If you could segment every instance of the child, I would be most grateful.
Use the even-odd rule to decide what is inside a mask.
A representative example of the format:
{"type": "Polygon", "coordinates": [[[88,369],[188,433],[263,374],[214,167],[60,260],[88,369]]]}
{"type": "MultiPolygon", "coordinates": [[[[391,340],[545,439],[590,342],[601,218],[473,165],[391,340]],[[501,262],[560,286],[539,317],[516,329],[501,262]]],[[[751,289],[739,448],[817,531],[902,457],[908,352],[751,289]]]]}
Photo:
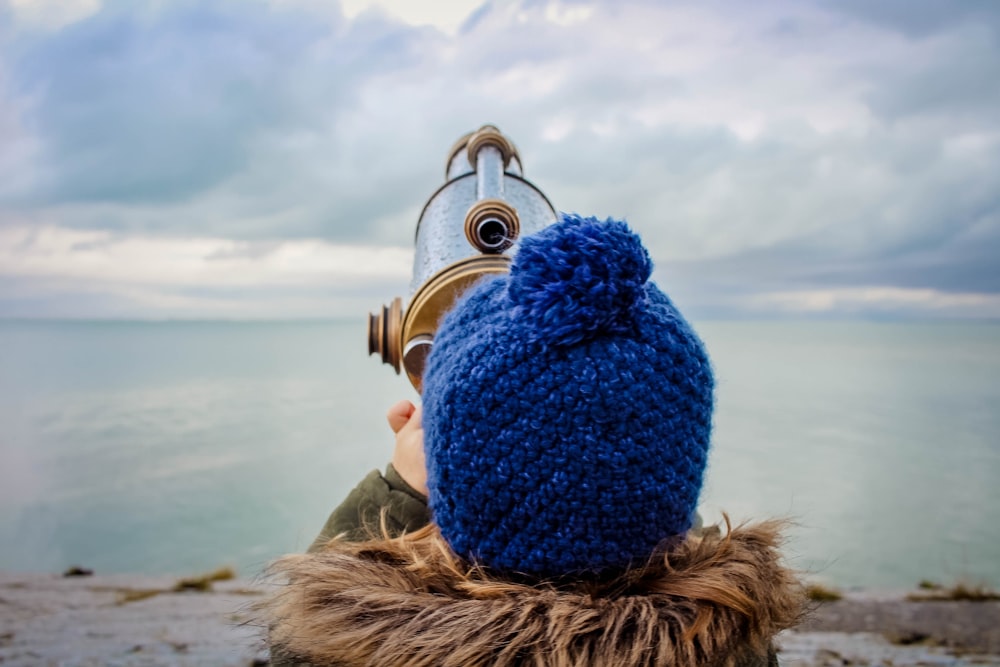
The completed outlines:
{"type": "Polygon", "coordinates": [[[423,380],[423,411],[403,401],[387,415],[398,442],[386,475],[372,472],[334,513],[308,554],[283,558],[275,567],[289,582],[271,606],[271,638],[275,664],[348,665],[763,665],[774,662],[772,636],[797,622],[803,600],[797,581],[779,562],[777,525],[773,522],[721,531],[692,529],[707,459],[711,426],[713,380],[709,360],[698,337],[650,277],[652,266],[645,248],[624,223],[565,216],[559,223],[522,242],[509,276],[488,280],[471,289],[441,323],[423,380]]]}

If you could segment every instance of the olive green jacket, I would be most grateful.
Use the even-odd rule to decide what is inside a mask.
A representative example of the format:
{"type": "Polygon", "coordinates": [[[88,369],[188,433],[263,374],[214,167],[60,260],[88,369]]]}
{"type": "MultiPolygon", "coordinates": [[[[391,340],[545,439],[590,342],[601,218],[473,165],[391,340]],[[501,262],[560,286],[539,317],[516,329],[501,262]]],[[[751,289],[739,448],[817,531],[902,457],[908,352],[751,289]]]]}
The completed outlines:
{"type": "Polygon", "coordinates": [[[308,549],[309,553],[315,552],[334,537],[343,536],[348,540],[357,541],[382,534],[381,528],[383,520],[388,535],[397,536],[405,532],[412,532],[428,524],[431,518],[426,496],[415,490],[398,474],[393,466],[389,463],[384,476],[374,469],[351,491],[343,502],[332,512],[320,533],[308,549]]]}

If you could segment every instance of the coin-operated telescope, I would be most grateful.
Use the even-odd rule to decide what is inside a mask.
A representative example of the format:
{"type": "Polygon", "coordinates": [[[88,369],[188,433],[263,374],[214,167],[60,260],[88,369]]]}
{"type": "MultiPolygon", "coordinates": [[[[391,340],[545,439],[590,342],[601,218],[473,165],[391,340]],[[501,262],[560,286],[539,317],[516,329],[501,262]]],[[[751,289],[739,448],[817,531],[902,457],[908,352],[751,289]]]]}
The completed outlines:
{"type": "Polygon", "coordinates": [[[439,321],[465,289],[485,275],[506,273],[521,237],[538,231],[556,220],[557,214],[545,195],[524,177],[521,159],[514,144],[493,125],[485,125],[477,131],[463,136],[450,151],[446,166],[446,181],[427,201],[417,223],[410,298],[405,310],[400,296],[369,317],[368,345],[370,354],[377,354],[398,373],[402,367],[415,388],[420,392],[423,371],[439,321]]]}

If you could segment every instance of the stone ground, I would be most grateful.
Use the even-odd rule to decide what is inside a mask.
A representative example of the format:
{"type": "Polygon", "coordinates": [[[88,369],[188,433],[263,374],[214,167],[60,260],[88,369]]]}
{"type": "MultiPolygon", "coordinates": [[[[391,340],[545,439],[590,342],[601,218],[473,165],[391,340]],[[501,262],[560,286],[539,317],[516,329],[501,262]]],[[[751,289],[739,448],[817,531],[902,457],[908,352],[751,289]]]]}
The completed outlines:
{"type": "MultiPolygon", "coordinates": [[[[101,666],[140,667],[236,666],[267,665],[260,629],[247,623],[253,618],[249,608],[267,592],[264,585],[240,580],[215,582],[210,592],[173,592],[175,578],[123,575],[65,578],[53,575],[0,573],[0,666],[79,667],[101,666]]],[[[860,593],[850,594],[842,601],[819,604],[802,627],[779,638],[781,664],[832,667],[872,665],[903,667],[910,665],[987,665],[1000,667],[1000,602],[910,602],[899,592],[883,594],[860,593]]]]}
{"type": "Polygon", "coordinates": [[[249,606],[262,597],[265,587],[238,580],[212,583],[212,592],[171,592],[177,578],[123,575],[64,578],[60,576],[0,573],[0,665],[77,667],[110,665],[126,667],[241,666],[267,663],[259,629],[245,624],[251,619],[249,606]]]}

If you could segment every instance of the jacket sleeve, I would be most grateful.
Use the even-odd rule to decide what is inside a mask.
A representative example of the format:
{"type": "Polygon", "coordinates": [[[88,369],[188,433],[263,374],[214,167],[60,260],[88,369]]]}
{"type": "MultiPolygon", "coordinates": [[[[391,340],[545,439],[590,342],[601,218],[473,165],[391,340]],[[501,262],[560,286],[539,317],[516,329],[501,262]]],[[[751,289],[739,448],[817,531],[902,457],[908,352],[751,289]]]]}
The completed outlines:
{"type": "Polygon", "coordinates": [[[384,475],[376,470],[371,471],[349,494],[346,498],[331,514],[319,535],[307,551],[313,553],[339,534],[352,541],[360,541],[381,535],[381,529],[384,513],[384,524],[390,536],[396,536],[406,532],[413,532],[429,523],[431,517],[426,497],[403,480],[393,466],[389,464],[384,475]]]}

